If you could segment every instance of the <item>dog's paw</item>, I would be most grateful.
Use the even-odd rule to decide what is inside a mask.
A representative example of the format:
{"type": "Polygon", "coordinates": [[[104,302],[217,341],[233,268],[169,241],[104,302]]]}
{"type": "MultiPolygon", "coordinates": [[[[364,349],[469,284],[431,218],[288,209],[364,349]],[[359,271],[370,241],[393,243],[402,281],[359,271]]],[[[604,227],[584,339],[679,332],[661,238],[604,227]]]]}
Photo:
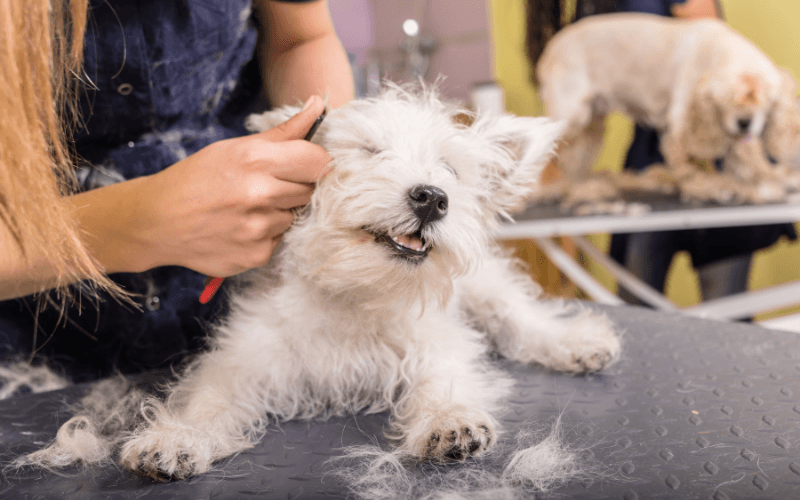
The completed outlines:
{"type": "Polygon", "coordinates": [[[531,195],[530,202],[540,205],[554,204],[562,200],[566,195],[570,188],[571,184],[567,179],[558,179],[558,180],[540,185],[539,189],[531,195]]]}
{"type": "Polygon", "coordinates": [[[412,426],[406,439],[401,448],[422,459],[441,463],[462,461],[469,457],[477,456],[493,446],[496,439],[493,421],[485,412],[460,405],[453,405],[449,408],[432,412],[420,419],[412,426]]]}
{"type": "Polygon", "coordinates": [[[751,196],[748,201],[755,204],[771,203],[783,201],[787,198],[787,194],[785,186],[778,182],[770,181],[761,181],[756,186],[751,196]]]}
{"type": "Polygon", "coordinates": [[[741,203],[747,201],[752,190],[751,186],[738,182],[733,179],[720,174],[710,174],[703,172],[699,172],[694,175],[683,180],[680,184],[680,196],[682,201],[687,202],[712,202],[722,204],[741,203]]]}
{"type": "Polygon", "coordinates": [[[610,178],[605,177],[595,176],[574,184],[566,195],[562,202],[562,208],[567,209],[577,206],[587,204],[594,204],[611,201],[619,199],[620,195],[619,191],[610,178]]]}
{"type": "Polygon", "coordinates": [[[141,475],[146,476],[158,481],[180,480],[196,474],[201,474],[209,470],[212,464],[211,453],[211,447],[198,431],[180,432],[173,429],[169,430],[147,428],[127,441],[120,452],[120,461],[123,466],[141,475]]]}
{"type": "Polygon", "coordinates": [[[618,358],[621,347],[619,339],[615,334],[610,335],[597,335],[585,336],[569,339],[567,343],[563,348],[563,356],[555,367],[563,371],[581,374],[595,372],[605,368],[618,358]]]}
{"type": "Polygon", "coordinates": [[[538,362],[549,368],[560,371],[581,374],[602,370],[618,359],[621,349],[621,344],[619,336],[610,320],[604,315],[589,311],[583,311],[571,317],[565,318],[557,330],[545,338],[543,343],[530,346],[529,350],[536,349],[537,352],[530,352],[530,361],[538,362]]]}

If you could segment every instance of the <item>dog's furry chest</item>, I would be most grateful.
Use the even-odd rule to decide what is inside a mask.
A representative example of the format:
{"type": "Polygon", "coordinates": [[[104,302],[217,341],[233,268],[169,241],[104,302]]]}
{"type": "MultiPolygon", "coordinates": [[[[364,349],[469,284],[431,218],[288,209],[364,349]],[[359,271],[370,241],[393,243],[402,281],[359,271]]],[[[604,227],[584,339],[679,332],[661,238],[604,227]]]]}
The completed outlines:
{"type": "Polygon", "coordinates": [[[264,326],[260,334],[270,337],[269,350],[281,349],[292,366],[292,380],[286,393],[305,394],[306,402],[315,402],[303,414],[310,416],[322,414],[341,414],[357,410],[380,411],[388,409],[415,377],[416,367],[427,362],[430,353],[425,316],[419,317],[409,313],[359,310],[356,304],[344,304],[327,300],[317,294],[284,285],[269,299],[270,307],[260,309],[259,320],[264,326]]]}

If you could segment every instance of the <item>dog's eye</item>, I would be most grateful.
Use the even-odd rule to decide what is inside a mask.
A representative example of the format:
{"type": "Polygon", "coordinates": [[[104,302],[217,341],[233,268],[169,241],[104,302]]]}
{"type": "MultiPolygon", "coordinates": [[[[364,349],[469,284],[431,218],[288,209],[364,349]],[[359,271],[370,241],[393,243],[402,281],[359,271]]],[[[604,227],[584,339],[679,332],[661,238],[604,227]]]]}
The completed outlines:
{"type": "Polygon", "coordinates": [[[379,148],[370,144],[362,144],[361,146],[360,144],[360,149],[372,155],[376,155],[382,152],[379,148]]]}
{"type": "Polygon", "coordinates": [[[457,179],[458,179],[458,174],[457,172],[452,166],[445,162],[444,165],[443,163],[445,169],[449,172],[457,179]]]}

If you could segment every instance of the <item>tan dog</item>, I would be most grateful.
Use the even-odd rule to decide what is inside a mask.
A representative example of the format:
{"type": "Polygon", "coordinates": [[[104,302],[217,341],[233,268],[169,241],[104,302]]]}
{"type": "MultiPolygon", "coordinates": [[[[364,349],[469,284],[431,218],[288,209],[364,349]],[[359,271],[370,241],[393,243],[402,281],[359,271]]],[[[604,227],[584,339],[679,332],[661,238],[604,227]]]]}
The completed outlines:
{"type": "MultiPolygon", "coordinates": [[[[800,137],[800,115],[795,104],[796,82],[787,71],[779,68],[754,44],[718,20],[684,21],[647,14],[627,13],[589,17],[574,24],[555,35],[544,51],[536,68],[548,116],[568,122],[565,144],[559,160],[566,177],[571,183],[586,178],[602,145],[605,116],[614,110],[624,113],[637,123],[662,131],[661,149],[669,168],[671,180],[679,187],[689,182],[694,186],[693,197],[704,197],[696,184],[715,186],[709,200],[719,195],[720,179],[697,168],[696,164],[730,156],[727,171],[744,168],[765,174],[755,179],[749,174],[734,173],[732,178],[775,182],[766,158],[782,163],[793,152],[800,137]],[[762,151],[761,166],[748,166],[742,158],[755,158],[752,151],[762,151]]],[[[733,179],[722,191],[727,197],[737,181],[733,179]]]]}

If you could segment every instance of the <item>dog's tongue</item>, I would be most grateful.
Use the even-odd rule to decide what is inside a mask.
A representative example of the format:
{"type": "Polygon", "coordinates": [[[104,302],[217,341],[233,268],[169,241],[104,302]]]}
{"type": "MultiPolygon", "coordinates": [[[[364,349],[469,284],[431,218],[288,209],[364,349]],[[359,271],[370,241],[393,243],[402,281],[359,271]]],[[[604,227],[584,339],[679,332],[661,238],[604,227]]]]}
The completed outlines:
{"type": "Polygon", "coordinates": [[[395,237],[395,241],[396,241],[401,245],[416,251],[422,251],[423,247],[422,241],[418,238],[411,236],[400,235],[395,237]]]}

